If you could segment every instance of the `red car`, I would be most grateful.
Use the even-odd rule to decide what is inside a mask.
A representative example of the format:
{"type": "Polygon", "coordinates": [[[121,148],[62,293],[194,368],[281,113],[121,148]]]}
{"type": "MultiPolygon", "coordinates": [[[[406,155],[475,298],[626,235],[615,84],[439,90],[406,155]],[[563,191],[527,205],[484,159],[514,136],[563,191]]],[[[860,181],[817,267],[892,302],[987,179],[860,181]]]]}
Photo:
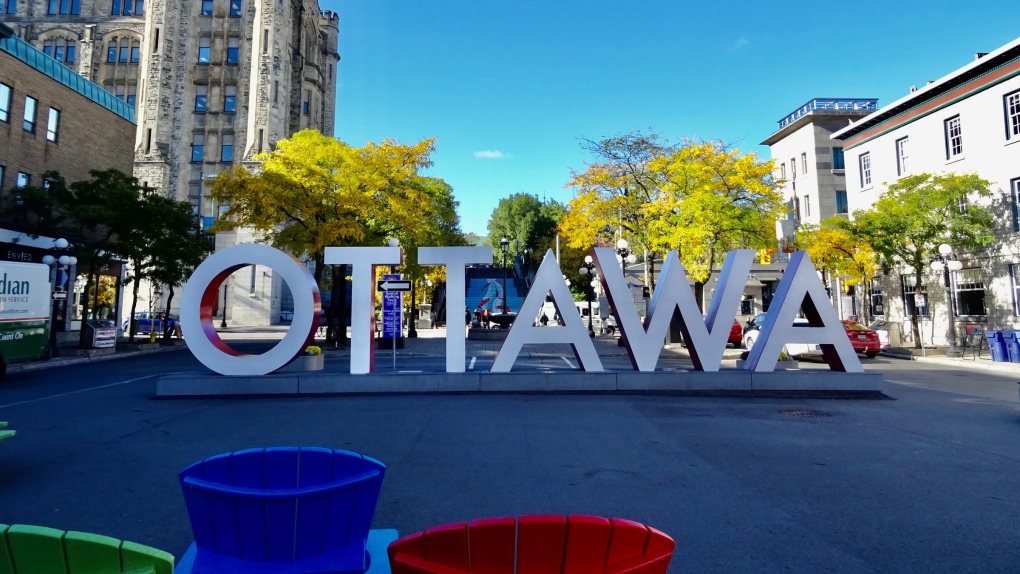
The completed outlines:
{"type": "Polygon", "coordinates": [[[844,320],[842,322],[848,337],[856,353],[862,353],[869,358],[873,358],[879,353],[881,346],[878,333],[856,322],[844,320]]]}
{"type": "Polygon", "coordinates": [[[728,344],[732,344],[735,348],[740,348],[742,340],[743,328],[741,324],[735,319],[730,332],[727,342],[728,344]]]}

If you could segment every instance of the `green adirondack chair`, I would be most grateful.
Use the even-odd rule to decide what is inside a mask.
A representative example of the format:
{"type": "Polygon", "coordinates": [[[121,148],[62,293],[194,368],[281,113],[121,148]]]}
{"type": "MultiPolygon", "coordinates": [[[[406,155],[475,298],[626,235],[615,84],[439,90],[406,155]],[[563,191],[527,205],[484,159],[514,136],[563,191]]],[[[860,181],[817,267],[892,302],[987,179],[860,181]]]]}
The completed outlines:
{"type": "MultiPolygon", "coordinates": [[[[0,430],[0,437],[0,441],[11,437],[15,435],[17,431],[11,430],[0,430]]],[[[0,429],[2,429],[8,426],[9,423],[0,421],[0,429]]]]}
{"type": "Polygon", "coordinates": [[[18,525],[9,526],[0,524],[0,574],[172,574],[174,561],[172,555],[154,548],[95,534],[71,531],[65,532],[60,530],[38,526],[18,525]]]}

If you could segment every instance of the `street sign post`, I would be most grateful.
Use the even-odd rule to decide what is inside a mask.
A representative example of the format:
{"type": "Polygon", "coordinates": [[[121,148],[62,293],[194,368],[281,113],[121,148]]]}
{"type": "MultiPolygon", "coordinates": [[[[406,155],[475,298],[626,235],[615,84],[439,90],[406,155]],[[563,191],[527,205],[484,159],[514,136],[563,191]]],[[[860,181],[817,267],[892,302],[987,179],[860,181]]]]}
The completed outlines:
{"type": "Polygon", "coordinates": [[[383,292],[382,298],[383,302],[382,313],[383,325],[382,334],[383,338],[391,337],[393,354],[393,368],[396,369],[396,342],[401,333],[402,291],[410,291],[410,281],[401,281],[401,274],[384,274],[376,287],[383,292]],[[406,285],[406,289],[401,288],[406,285]]]}

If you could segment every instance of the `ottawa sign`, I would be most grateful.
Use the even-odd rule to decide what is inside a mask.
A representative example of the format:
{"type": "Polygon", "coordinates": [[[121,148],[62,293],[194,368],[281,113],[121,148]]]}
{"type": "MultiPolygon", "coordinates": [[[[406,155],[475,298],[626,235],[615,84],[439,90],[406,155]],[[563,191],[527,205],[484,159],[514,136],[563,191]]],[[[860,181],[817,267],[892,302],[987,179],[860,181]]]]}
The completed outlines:
{"type": "MultiPolygon", "coordinates": [[[[183,291],[180,321],[189,348],[200,363],[223,375],[264,375],[281,368],[299,356],[314,339],[321,307],[318,287],[306,266],[286,253],[265,245],[243,244],[214,253],[195,270],[183,291]],[[265,265],[282,275],[294,295],[294,320],[282,341],[263,355],[247,355],[230,348],[216,332],[211,315],[220,285],[232,272],[248,265],[265,265]]],[[[703,318],[676,252],[668,252],[643,322],[633,305],[613,248],[593,248],[592,254],[635,371],[654,371],[673,314],[678,311],[680,329],[697,371],[718,371],[729,334],[751,268],[755,250],[737,250],[727,253],[707,312],[703,318]]],[[[819,343],[825,362],[835,371],[862,373],[863,369],[807,253],[799,250],[791,256],[756,342],[744,364],[745,371],[772,372],[786,343],[819,343]],[[794,320],[802,309],[809,326],[794,326],[794,320]]],[[[401,264],[401,247],[327,247],[324,264],[352,266],[351,354],[350,371],[353,376],[374,371],[375,266],[401,264]]],[[[537,327],[529,321],[514,321],[490,371],[509,373],[524,344],[570,344],[582,370],[598,373],[604,369],[578,313],[559,311],[565,325],[537,327]]],[[[465,268],[469,265],[493,263],[490,247],[421,247],[418,254],[419,265],[446,266],[448,310],[465,306],[465,268]]],[[[552,251],[547,251],[530,291],[519,310],[518,317],[537,317],[548,292],[557,310],[574,308],[574,303],[552,251]]],[[[450,313],[446,338],[446,372],[465,372],[465,332],[449,320],[463,315],[450,313]]]]}

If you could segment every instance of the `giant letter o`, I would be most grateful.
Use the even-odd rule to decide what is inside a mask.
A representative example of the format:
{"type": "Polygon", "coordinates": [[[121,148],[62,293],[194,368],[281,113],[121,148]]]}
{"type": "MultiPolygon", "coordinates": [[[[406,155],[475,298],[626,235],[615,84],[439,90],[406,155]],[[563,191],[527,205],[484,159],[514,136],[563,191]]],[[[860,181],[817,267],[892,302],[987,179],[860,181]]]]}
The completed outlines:
{"type": "Polygon", "coordinates": [[[305,266],[291,256],[270,246],[255,244],[244,244],[233,246],[210,255],[194,272],[183,290],[180,320],[186,343],[195,357],[208,368],[220,374],[248,376],[268,374],[284,366],[303,353],[307,345],[313,342],[321,309],[319,291],[313,276],[305,266]],[[290,328],[284,338],[270,350],[260,355],[249,355],[238,352],[227,345],[216,332],[212,317],[212,310],[218,298],[218,289],[225,279],[236,270],[249,265],[264,265],[279,273],[289,286],[294,299],[294,317],[290,328]]]}

